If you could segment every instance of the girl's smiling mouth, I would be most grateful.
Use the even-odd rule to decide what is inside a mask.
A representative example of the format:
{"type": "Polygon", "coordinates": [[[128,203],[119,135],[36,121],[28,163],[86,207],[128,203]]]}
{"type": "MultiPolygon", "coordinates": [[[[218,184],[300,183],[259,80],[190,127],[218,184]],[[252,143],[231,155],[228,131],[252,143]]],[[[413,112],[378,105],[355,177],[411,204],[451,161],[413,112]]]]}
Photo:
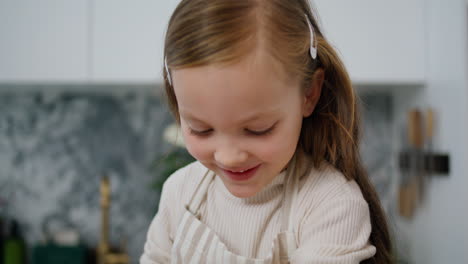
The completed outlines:
{"type": "Polygon", "coordinates": [[[221,169],[227,177],[228,176],[231,180],[236,181],[245,181],[253,177],[258,170],[258,168],[262,165],[260,164],[248,169],[227,170],[222,168],[221,169]]]}

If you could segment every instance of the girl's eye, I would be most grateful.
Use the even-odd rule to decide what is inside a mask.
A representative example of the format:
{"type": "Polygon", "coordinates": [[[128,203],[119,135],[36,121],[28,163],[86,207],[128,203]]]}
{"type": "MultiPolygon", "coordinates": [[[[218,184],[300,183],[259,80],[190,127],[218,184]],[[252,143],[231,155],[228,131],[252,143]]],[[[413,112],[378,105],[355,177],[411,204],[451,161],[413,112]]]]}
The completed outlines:
{"type": "Polygon", "coordinates": [[[259,131],[247,130],[248,132],[249,133],[256,136],[264,136],[269,134],[272,133],[273,130],[275,126],[272,126],[272,127],[262,131],[259,131]]]}
{"type": "MultiPolygon", "coordinates": [[[[252,135],[257,136],[264,136],[269,134],[273,132],[274,129],[276,124],[271,127],[265,130],[259,131],[252,130],[246,129],[246,132],[252,135]]],[[[201,131],[195,130],[191,128],[189,128],[189,130],[190,134],[201,137],[205,137],[210,135],[213,130],[214,129],[209,129],[201,131]]]]}
{"type": "Polygon", "coordinates": [[[192,130],[194,129],[189,128],[190,135],[191,134],[197,136],[206,136],[210,134],[212,130],[213,129],[210,129],[202,131],[192,130]]]}

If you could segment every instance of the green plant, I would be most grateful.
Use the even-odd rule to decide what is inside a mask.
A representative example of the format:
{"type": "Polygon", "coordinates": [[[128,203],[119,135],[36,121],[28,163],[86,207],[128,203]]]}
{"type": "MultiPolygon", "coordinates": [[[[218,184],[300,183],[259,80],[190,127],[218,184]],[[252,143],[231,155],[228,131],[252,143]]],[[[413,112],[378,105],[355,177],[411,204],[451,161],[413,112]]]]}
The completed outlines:
{"type": "Polygon", "coordinates": [[[161,155],[155,159],[151,166],[153,171],[155,172],[157,176],[156,180],[152,184],[152,188],[158,191],[162,191],[163,184],[169,177],[173,173],[180,168],[181,168],[196,160],[188,153],[188,151],[184,148],[176,147],[170,152],[166,154],[161,155]]]}

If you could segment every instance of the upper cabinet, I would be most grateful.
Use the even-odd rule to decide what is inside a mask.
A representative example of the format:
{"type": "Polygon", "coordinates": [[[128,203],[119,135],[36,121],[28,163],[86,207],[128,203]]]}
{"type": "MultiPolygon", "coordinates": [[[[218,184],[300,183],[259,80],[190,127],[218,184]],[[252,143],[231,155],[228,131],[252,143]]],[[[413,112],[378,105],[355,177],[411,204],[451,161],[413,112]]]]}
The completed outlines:
{"type": "Polygon", "coordinates": [[[0,82],[79,82],[86,79],[88,58],[87,47],[87,1],[65,0],[1,0],[0,5],[0,82]]]}
{"type": "Polygon", "coordinates": [[[137,0],[133,1],[119,0],[87,0],[83,1],[67,0],[1,0],[0,5],[0,83],[120,83],[155,83],[161,81],[164,33],[171,14],[180,0],[137,0]]]}
{"type": "Polygon", "coordinates": [[[170,16],[180,0],[139,0],[135,1],[121,0],[93,0],[92,67],[93,67],[91,79],[95,82],[111,83],[115,82],[138,83],[162,82],[163,48],[165,32],[170,16]]]}
{"type": "MultiPolygon", "coordinates": [[[[163,63],[163,44],[165,32],[170,16],[180,0],[81,0],[1,0],[0,5],[0,82],[63,82],[122,83],[160,83],[163,63]]],[[[395,0],[391,1],[377,0],[314,0],[318,12],[324,34],[339,51],[350,73],[352,80],[358,84],[421,84],[425,81],[424,0],[395,0]]]]}
{"type": "Polygon", "coordinates": [[[361,84],[423,84],[425,80],[425,13],[423,0],[395,0],[391,1],[377,0],[314,0],[324,34],[340,53],[354,83],[361,84]]]}

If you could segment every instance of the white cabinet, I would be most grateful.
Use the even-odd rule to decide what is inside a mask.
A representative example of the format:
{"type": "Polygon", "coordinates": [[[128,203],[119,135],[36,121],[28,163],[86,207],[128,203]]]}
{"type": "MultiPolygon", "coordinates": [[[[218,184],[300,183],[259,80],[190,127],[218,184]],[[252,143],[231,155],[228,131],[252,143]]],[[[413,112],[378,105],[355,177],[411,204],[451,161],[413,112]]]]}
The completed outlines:
{"type": "MultiPolygon", "coordinates": [[[[71,83],[75,82],[110,83],[162,83],[163,45],[164,35],[170,16],[180,0],[78,0],[0,0],[0,83],[11,82],[54,82],[71,83]]],[[[425,18],[424,0],[395,0],[391,1],[377,0],[315,0],[324,33],[340,52],[354,82],[360,84],[422,84],[425,80],[425,18]]]]}
{"type": "Polygon", "coordinates": [[[423,84],[425,80],[425,19],[424,0],[351,0],[314,0],[315,6],[318,11],[319,16],[324,33],[331,43],[337,48],[345,63],[353,81],[358,84],[423,84]]]}
{"type": "Polygon", "coordinates": [[[0,82],[78,82],[87,79],[87,1],[65,0],[1,0],[0,5],[0,82]]]}
{"type": "MultiPolygon", "coordinates": [[[[424,0],[395,0],[391,1],[381,0],[314,0],[322,23],[322,27],[326,35],[340,52],[354,82],[358,84],[423,84],[425,79],[424,0]]],[[[180,0],[168,0],[164,1],[146,0],[129,1],[119,0],[94,0],[92,81],[97,82],[161,82],[163,43],[165,31],[170,15],[180,0]]]]}
{"type": "Polygon", "coordinates": [[[93,0],[93,29],[92,72],[91,81],[96,82],[111,83],[115,82],[134,83],[147,83],[162,82],[163,46],[165,32],[170,16],[180,0],[138,0],[134,1],[120,0],[93,0]]]}
{"type": "Polygon", "coordinates": [[[168,21],[179,0],[137,0],[133,1],[119,0],[9,0],[0,0],[0,83],[151,83],[162,82],[163,40],[168,21]]]}

